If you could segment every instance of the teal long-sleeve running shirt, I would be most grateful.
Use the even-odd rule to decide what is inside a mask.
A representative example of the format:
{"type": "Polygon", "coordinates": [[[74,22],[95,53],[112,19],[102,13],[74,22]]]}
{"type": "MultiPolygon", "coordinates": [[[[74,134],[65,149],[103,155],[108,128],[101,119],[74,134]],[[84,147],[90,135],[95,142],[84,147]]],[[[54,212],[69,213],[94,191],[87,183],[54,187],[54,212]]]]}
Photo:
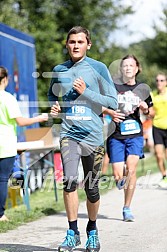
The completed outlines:
{"type": "Polygon", "coordinates": [[[105,64],[102,63],[86,56],[82,61],[76,62],[69,60],[61,64],[54,67],[51,81],[50,86],[48,93],[48,98],[52,106],[57,101],[59,101],[61,109],[61,113],[60,115],[62,119],[60,135],[60,138],[68,137],[73,139],[77,141],[82,141],[91,145],[95,146],[99,146],[104,144],[103,133],[103,128],[102,107],[110,108],[116,110],[118,106],[117,97],[117,93],[113,82],[109,72],[105,64]],[[86,88],[81,95],[73,88],[73,82],[81,76],[86,84],[86,88]]]}

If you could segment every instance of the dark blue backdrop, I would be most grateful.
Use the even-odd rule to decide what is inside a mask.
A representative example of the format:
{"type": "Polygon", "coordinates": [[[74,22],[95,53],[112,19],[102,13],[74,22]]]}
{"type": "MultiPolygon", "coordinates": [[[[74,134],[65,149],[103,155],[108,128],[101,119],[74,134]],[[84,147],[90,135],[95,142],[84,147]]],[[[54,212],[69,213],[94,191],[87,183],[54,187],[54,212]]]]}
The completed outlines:
{"type": "MultiPolygon", "coordinates": [[[[0,23],[0,64],[8,69],[10,78],[8,87],[5,89],[16,97],[18,101],[21,101],[20,105],[23,116],[29,116],[33,117],[34,113],[38,113],[37,83],[36,78],[33,77],[33,74],[36,70],[35,43],[34,38],[30,36],[8,26],[4,24],[0,23]]],[[[18,141],[23,140],[22,137],[23,128],[18,127],[18,141]]],[[[30,127],[36,127],[39,125],[37,124],[30,127]]]]}

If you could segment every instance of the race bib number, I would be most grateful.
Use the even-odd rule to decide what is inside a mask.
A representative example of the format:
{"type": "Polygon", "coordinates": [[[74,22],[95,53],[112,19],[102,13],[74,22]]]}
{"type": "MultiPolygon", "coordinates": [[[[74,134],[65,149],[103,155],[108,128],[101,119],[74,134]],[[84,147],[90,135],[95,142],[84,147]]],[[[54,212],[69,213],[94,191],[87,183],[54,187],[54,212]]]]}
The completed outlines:
{"type": "Polygon", "coordinates": [[[127,135],[139,133],[141,131],[140,126],[138,122],[134,120],[127,120],[120,123],[120,130],[122,135],[127,135]]]}
{"type": "Polygon", "coordinates": [[[68,110],[66,114],[66,119],[75,120],[91,120],[91,109],[85,106],[79,105],[75,105],[71,106],[68,110]]]}

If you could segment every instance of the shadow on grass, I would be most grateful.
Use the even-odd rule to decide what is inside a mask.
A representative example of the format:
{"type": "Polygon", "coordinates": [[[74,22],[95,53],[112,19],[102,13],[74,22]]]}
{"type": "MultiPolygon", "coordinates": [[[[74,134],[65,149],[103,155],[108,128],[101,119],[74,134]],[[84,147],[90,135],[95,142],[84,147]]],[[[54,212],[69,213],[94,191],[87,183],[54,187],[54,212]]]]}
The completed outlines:
{"type": "Polygon", "coordinates": [[[45,214],[46,216],[58,214],[59,212],[52,208],[47,208],[41,211],[41,212],[45,214]]]}

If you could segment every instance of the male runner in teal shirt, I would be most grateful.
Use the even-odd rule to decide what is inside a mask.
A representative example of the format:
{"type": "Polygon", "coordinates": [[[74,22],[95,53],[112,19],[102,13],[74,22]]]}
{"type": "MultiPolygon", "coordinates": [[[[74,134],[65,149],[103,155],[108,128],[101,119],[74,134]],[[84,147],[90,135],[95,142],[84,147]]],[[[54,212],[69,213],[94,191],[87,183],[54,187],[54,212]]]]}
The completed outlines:
{"type": "Polygon", "coordinates": [[[88,252],[101,250],[96,226],[96,222],[100,199],[98,186],[99,178],[99,174],[101,167],[104,152],[103,125],[102,112],[104,107],[113,109],[117,109],[117,94],[113,82],[106,66],[102,63],[86,56],[86,52],[91,48],[91,42],[89,30],[79,26],[71,28],[67,36],[66,46],[70,56],[70,60],[53,68],[53,76],[48,94],[49,100],[52,106],[51,111],[52,116],[56,116],[60,113],[62,119],[60,137],[60,144],[64,176],[63,180],[64,184],[64,200],[69,226],[65,240],[58,248],[58,252],[67,251],[72,251],[76,246],[80,244],[80,237],[77,224],[78,204],[77,186],[78,170],[78,166],[80,159],[82,160],[84,175],[84,184],[87,197],[87,208],[89,220],[86,228],[87,234],[86,251],[88,252]]]}

